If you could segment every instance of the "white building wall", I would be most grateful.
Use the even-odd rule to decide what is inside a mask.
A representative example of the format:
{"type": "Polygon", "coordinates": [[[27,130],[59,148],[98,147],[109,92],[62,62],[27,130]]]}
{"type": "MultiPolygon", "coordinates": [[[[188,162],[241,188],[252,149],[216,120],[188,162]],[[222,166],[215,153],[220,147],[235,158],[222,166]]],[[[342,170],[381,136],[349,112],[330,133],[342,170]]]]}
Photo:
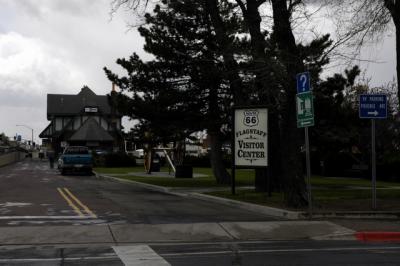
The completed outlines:
{"type": "Polygon", "coordinates": [[[62,120],[64,119],[60,118],[56,118],[55,121],[55,130],[58,131],[62,130],[63,126],[62,125],[62,120]]]}

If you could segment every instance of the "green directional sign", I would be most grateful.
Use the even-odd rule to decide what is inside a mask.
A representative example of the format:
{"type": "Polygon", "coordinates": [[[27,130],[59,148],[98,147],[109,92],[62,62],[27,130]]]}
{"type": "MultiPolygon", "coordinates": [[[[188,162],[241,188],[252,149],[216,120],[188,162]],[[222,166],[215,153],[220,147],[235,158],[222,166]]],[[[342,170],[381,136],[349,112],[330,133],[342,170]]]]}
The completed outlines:
{"type": "Polygon", "coordinates": [[[313,97],[312,92],[308,91],[310,92],[300,93],[296,95],[296,99],[297,121],[297,126],[298,128],[302,128],[312,126],[314,126],[314,114],[313,101],[313,97]]]}

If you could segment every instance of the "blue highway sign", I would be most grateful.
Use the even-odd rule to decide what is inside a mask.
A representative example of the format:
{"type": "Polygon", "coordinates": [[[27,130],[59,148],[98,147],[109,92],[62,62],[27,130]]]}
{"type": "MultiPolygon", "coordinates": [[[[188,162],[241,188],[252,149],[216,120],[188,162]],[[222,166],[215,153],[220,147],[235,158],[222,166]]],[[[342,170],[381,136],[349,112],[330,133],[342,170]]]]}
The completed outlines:
{"type": "Polygon", "coordinates": [[[382,119],[387,118],[387,96],[383,94],[363,94],[359,96],[359,118],[374,119],[382,119]]]}
{"type": "Polygon", "coordinates": [[[297,93],[302,93],[310,91],[310,74],[309,72],[305,72],[303,73],[299,73],[296,75],[297,85],[297,93]]]}

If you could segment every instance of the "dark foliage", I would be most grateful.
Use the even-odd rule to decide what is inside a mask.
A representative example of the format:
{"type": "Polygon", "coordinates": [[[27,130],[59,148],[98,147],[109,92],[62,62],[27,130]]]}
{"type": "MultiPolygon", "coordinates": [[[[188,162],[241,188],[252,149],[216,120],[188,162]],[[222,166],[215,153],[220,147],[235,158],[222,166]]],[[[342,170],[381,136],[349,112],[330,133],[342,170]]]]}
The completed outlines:
{"type": "Polygon", "coordinates": [[[134,157],[126,154],[124,153],[109,153],[111,154],[98,155],[94,155],[94,166],[97,167],[132,167],[136,166],[136,162],[134,157]]]}

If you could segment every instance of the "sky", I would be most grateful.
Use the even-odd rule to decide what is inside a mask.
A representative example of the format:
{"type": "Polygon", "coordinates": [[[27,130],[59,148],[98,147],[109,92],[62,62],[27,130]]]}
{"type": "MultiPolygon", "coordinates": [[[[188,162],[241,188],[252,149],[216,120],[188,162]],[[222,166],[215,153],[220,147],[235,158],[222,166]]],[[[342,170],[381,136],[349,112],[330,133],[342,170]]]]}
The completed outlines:
{"type": "MultiPolygon", "coordinates": [[[[35,142],[40,143],[38,135],[48,124],[46,113],[47,108],[46,95],[50,93],[54,94],[77,94],[84,85],[89,86],[96,94],[103,95],[109,93],[111,89],[111,83],[106,77],[102,68],[106,66],[117,73],[121,71],[115,63],[117,58],[126,57],[135,52],[145,59],[152,58],[143,51],[144,41],[135,30],[128,30],[127,25],[132,19],[132,14],[122,10],[110,17],[111,0],[0,0],[0,131],[11,137],[19,134],[24,139],[31,140],[31,127],[34,131],[35,142]]],[[[378,45],[363,50],[362,58],[380,62],[378,63],[361,63],[366,77],[371,77],[371,84],[377,85],[392,81],[395,76],[395,46],[393,32],[388,32],[378,45]]],[[[130,128],[129,124],[124,122],[125,127],[130,128]]],[[[335,67],[328,72],[336,71],[335,67]]]]}
{"type": "Polygon", "coordinates": [[[145,57],[143,50],[143,40],[136,31],[126,29],[129,18],[127,12],[120,12],[111,17],[110,12],[110,0],[0,0],[0,131],[9,136],[21,135],[23,139],[31,139],[31,128],[33,128],[35,142],[39,140],[38,134],[49,124],[46,117],[47,104],[46,99],[48,93],[65,94],[78,94],[83,85],[89,86],[96,94],[104,95],[110,92],[111,86],[102,69],[105,65],[118,73],[119,69],[115,63],[117,58],[126,57],[135,52],[145,57]]]}

